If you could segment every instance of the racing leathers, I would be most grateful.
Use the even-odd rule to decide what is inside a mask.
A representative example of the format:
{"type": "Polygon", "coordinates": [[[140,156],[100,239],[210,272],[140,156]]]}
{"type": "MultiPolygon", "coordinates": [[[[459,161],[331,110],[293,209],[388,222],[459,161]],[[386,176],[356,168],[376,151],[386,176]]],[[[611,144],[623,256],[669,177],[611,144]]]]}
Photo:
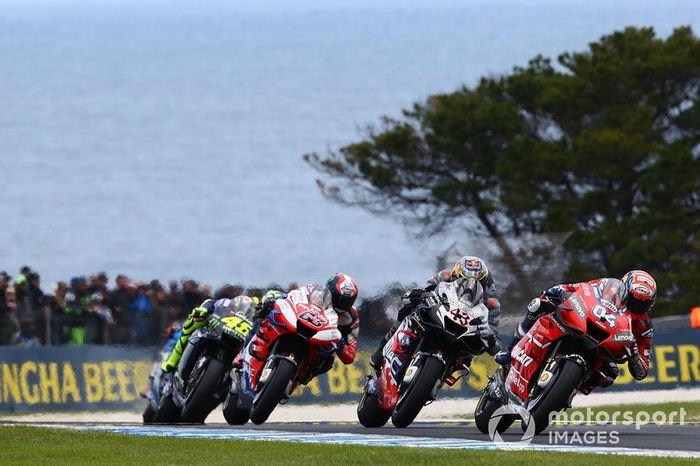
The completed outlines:
{"type": "Polygon", "coordinates": [[[234,309],[234,300],[226,298],[216,300],[210,299],[205,300],[200,306],[194,308],[183,323],[181,333],[170,354],[163,362],[161,366],[163,372],[168,373],[173,371],[178,365],[192,333],[196,330],[203,327],[207,324],[208,317],[214,313],[221,315],[226,315],[234,309]]]}
{"type": "MultiPolygon", "coordinates": [[[[540,296],[529,303],[526,315],[515,331],[513,342],[496,356],[496,361],[503,365],[509,365],[512,350],[531,328],[540,317],[551,313],[582,285],[582,283],[556,285],[542,292],[540,296]]],[[[644,379],[648,374],[650,357],[653,335],[653,328],[648,313],[640,314],[628,312],[632,325],[632,331],[636,341],[628,362],[628,367],[633,377],[638,380],[644,379]]],[[[612,384],[614,380],[619,374],[619,370],[615,362],[611,362],[603,364],[599,369],[598,377],[584,382],[580,390],[586,395],[596,387],[606,387],[612,384]]],[[[614,278],[603,278],[586,282],[600,295],[606,287],[612,284],[611,281],[620,282],[614,278]]],[[[623,305],[622,312],[627,309],[623,305]]]]}
{"type": "MultiPolygon", "coordinates": [[[[305,302],[315,303],[318,295],[322,293],[324,285],[309,284],[294,291],[267,299],[262,302],[257,317],[255,335],[252,342],[249,346],[249,355],[260,360],[265,360],[265,342],[269,341],[269,333],[275,331],[272,325],[265,319],[274,307],[276,301],[297,295],[305,302]]],[[[359,312],[353,305],[349,311],[336,310],[338,317],[338,329],[342,336],[340,344],[335,353],[344,364],[351,364],[355,361],[359,331],[359,312]]],[[[315,376],[327,372],[332,368],[334,359],[332,355],[328,357],[324,357],[319,360],[313,371],[315,376]]],[[[326,309],[331,306],[331,302],[317,303],[326,309]]]]}
{"type": "MultiPolygon", "coordinates": [[[[410,291],[404,295],[402,299],[405,304],[399,309],[397,319],[391,328],[382,339],[378,347],[370,358],[370,364],[373,368],[377,369],[381,367],[383,356],[383,349],[386,344],[392,337],[403,321],[413,313],[420,302],[423,293],[435,290],[439,282],[451,282],[459,278],[449,269],[445,269],[437,273],[430,278],[424,288],[417,288],[410,291]]],[[[489,274],[481,283],[484,290],[484,303],[489,311],[489,316],[488,321],[493,334],[488,340],[488,354],[495,355],[501,349],[501,345],[498,331],[498,327],[501,307],[497,295],[492,274],[489,274]]]]}

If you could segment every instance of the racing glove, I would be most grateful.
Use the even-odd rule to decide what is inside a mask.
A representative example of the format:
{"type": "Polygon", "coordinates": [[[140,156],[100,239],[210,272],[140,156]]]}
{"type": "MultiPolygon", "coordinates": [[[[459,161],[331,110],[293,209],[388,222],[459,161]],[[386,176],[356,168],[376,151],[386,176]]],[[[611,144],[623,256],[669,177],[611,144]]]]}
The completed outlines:
{"type": "Polygon", "coordinates": [[[278,299],[283,299],[286,295],[282,296],[271,298],[267,298],[259,305],[258,310],[255,316],[256,319],[262,319],[266,317],[274,307],[275,303],[278,299]]]}
{"type": "Polygon", "coordinates": [[[206,308],[202,307],[197,307],[192,310],[188,317],[188,321],[190,319],[194,322],[199,322],[203,320],[207,317],[209,311],[206,308]]]}
{"type": "Polygon", "coordinates": [[[636,380],[643,380],[647,376],[649,369],[649,364],[648,359],[644,357],[639,353],[639,349],[636,342],[630,350],[629,349],[630,357],[628,360],[628,367],[631,373],[636,380]]]}
{"type": "Polygon", "coordinates": [[[345,364],[349,364],[353,363],[356,356],[357,339],[355,338],[349,337],[347,341],[344,337],[340,342],[339,347],[336,351],[336,353],[341,361],[345,364]]]}

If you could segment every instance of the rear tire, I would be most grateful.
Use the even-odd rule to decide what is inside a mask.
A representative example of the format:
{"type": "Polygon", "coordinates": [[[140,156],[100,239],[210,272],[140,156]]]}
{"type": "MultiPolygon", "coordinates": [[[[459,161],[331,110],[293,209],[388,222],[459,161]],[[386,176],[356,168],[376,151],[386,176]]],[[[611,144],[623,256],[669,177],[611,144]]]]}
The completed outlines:
{"type": "Polygon", "coordinates": [[[412,423],[425,405],[431,398],[434,389],[441,379],[444,369],[443,364],[436,357],[428,356],[424,358],[420,368],[406,388],[406,391],[395,408],[391,417],[393,425],[398,428],[404,428],[412,423]]]}
{"type": "Polygon", "coordinates": [[[238,406],[239,402],[238,394],[230,393],[229,394],[223,406],[223,414],[225,419],[229,425],[243,425],[248,422],[250,415],[250,409],[246,407],[242,408],[238,406]]]}
{"type": "Polygon", "coordinates": [[[220,383],[224,377],[226,370],[224,364],[215,359],[210,359],[205,369],[203,374],[194,388],[192,394],[182,410],[181,418],[182,422],[195,423],[204,423],[205,419],[220,402],[215,396],[220,383]]]}
{"type": "Polygon", "coordinates": [[[559,365],[557,373],[554,380],[545,388],[546,392],[541,397],[534,408],[530,412],[532,418],[530,422],[535,422],[535,434],[539,434],[549,426],[549,417],[551,412],[556,412],[560,411],[566,407],[569,401],[570,396],[580,383],[585,373],[584,368],[574,361],[564,359],[559,365]]]}
{"type": "Polygon", "coordinates": [[[391,416],[391,413],[384,410],[379,406],[376,394],[369,394],[366,390],[358,404],[357,411],[358,419],[364,427],[372,428],[383,427],[387,422],[391,416]]]}
{"type": "Polygon", "coordinates": [[[158,407],[154,416],[153,422],[157,424],[170,424],[179,422],[180,418],[180,408],[173,402],[171,393],[166,395],[162,396],[158,407]]]}
{"type": "Polygon", "coordinates": [[[285,396],[288,386],[296,374],[297,368],[296,364],[285,358],[278,358],[277,362],[270,375],[252,405],[250,413],[250,420],[255,424],[260,424],[264,423],[280,401],[285,396]]]}

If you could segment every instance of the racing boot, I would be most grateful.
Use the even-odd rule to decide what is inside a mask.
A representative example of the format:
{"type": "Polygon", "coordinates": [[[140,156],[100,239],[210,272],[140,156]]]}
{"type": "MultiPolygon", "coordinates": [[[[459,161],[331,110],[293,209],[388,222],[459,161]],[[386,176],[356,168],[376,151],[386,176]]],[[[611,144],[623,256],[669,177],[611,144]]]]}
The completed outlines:
{"type": "Polygon", "coordinates": [[[510,365],[512,350],[525,335],[534,325],[537,320],[542,316],[552,311],[555,307],[553,303],[547,298],[543,294],[540,298],[535,298],[528,304],[526,314],[522,322],[516,328],[511,343],[504,349],[498,352],[494,357],[495,361],[502,366],[506,366],[510,365]]]}
{"type": "Polygon", "coordinates": [[[494,359],[499,365],[504,366],[509,366],[511,361],[511,353],[513,349],[518,343],[526,333],[524,330],[522,323],[517,326],[512,339],[511,343],[505,348],[501,350],[495,354],[494,359]]]}
{"type": "Polygon", "coordinates": [[[381,340],[379,347],[375,351],[370,357],[369,364],[374,370],[379,371],[381,367],[383,359],[383,349],[387,341],[386,337],[381,340]]]}
{"type": "Polygon", "coordinates": [[[383,337],[374,353],[370,357],[370,366],[378,372],[380,371],[383,361],[383,351],[384,347],[388,341],[392,338],[399,326],[401,321],[397,320],[390,329],[384,337],[383,337]]]}

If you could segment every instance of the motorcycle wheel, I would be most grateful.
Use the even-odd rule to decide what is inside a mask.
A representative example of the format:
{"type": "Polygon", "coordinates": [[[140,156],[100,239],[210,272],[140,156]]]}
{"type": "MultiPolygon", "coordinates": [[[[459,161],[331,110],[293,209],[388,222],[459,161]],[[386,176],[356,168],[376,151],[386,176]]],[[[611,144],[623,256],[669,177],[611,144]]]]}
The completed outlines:
{"type": "Polygon", "coordinates": [[[545,389],[544,393],[541,394],[535,404],[530,410],[531,416],[531,422],[535,422],[535,434],[539,434],[549,426],[550,413],[560,411],[567,406],[570,396],[580,383],[585,373],[584,368],[576,362],[565,359],[560,363],[555,377],[545,389]]]}
{"type": "Polygon", "coordinates": [[[143,412],[142,416],[144,425],[153,424],[157,410],[155,406],[154,408],[153,402],[149,400],[143,412]]]}
{"type": "Polygon", "coordinates": [[[404,428],[412,423],[425,405],[431,398],[433,390],[439,382],[444,370],[443,364],[435,357],[429,356],[424,358],[420,368],[406,388],[405,392],[400,398],[391,417],[393,425],[398,428],[404,428]]]}
{"type": "Polygon", "coordinates": [[[385,426],[391,415],[391,413],[384,410],[379,406],[376,394],[369,394],[366,390],[358,404],[357,411],[358,419],[364,427],[373,428],[385,426]]]}
{"type": "Polygon", "coordinates": [[[166,395],[162,396],[158,407],[154,416],[153,422],[157,424],[170,424],[179,422],[180,418],[180,408],[173,402],[171,393],[166,395]]]}
{"type": "Polygon", "coordinates": [[[250,420],[255,424],[261,424],[265,422],[274,409],[284,396],[290,383],[296,374],[297,366],[292,362],[285,358],[279,358],[268,379],[264,384],[260,392],[256,397],[251,408],[250,415],[250,420]]]}
{"type": "MultiPolygon", "coordinates": [[[[484,434],[489,434],[488,426],[493,413],[502,406],[501,402],[490,398],[488,392],[488,385],[482,392],[479,400],[476,406],[474,415],[476,425],[479,431],[484,434]]],[[[518,417],[504,415],[496,427],[497,432],[502,433],[506,431],[518,417]]]]}
{"type": "Polygon", "coordinates": [[[210,413],[220,402],[215,398],[218,387],[225,375],[225,365],[216,359],[210,359],[202,375],[197,382],[189,399],[183,408],[181,416],[182,422],[195,423],[204,423],[205,419],[210,413]]]}
{"type": "Polygon", "coordinates": [[[246,408],[241,408],[238,406],[239,402],[238,394],[229,393],[229,394],[223,406],[223,414],[225,419],[229,425],[243,425],[249,420],[250,410],[246,408]]]}

